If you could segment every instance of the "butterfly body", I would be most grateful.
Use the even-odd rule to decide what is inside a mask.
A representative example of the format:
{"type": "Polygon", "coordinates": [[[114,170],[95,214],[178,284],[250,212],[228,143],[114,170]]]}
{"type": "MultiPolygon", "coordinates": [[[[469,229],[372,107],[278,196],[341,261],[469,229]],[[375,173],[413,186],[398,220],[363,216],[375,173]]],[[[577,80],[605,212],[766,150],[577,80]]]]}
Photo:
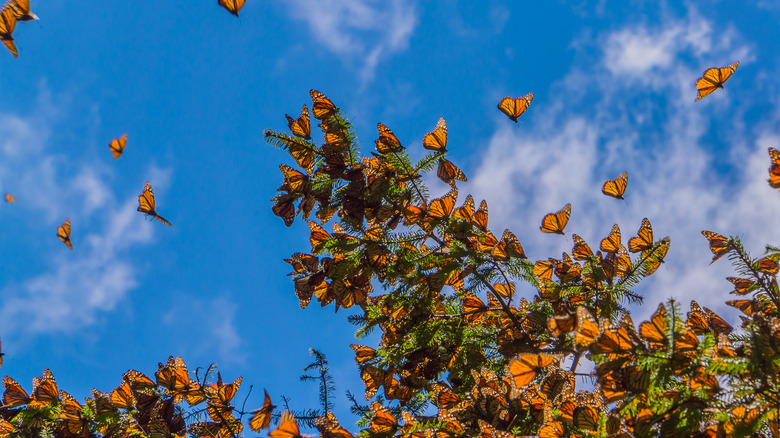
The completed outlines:
{"type": "Polygon", "coordinates": [[[155,209],[155,201],[153,191],[150,183],[146,181],[143,192],[139,196],[139,206],[137,211],[144,213],[148,216],[150,216],[155,218],[169,227],[173,225],[165,219],[158,215],[155,209]]]}

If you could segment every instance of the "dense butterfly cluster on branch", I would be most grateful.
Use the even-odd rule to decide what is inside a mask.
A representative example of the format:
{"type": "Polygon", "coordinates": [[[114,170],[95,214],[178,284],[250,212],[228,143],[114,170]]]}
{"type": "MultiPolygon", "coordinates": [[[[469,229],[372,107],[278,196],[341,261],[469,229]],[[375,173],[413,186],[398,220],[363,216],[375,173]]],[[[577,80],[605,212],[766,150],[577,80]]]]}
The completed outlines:
{"type": "MultiPolygon", "coordinates": [[[[423,147],[432,152],[414,161],[391,130],[380,122],[374,151],[361,157],[351,125],[328,98],[312,89],[313,115],[324,135],[322,144],[312,140],[309,111],[305,105],[299,118],[287,117],[291,134],[266,130],[267,141],[289,152],[299,168],[281,165],[283,180],[272,209],[290,227],[298,215],[309,224],[311,250],[290,256],[295,292],[303,309],[314,299],[322,306],[361,307],[362,313],[350,317],[361,336],[380,329],[382,338],[378,346],[353,345],[357,366],[365,387],[366,406],[354,406],[366,421],[360,436],[436,437],[538,435],[544,437],[581,436],[738,436],[753,433],[780,434],[780,329],[777,275],[780,252],[770,247],[766,257],[754,260],[736,239],[704,231],[716,260],[728,254],[740,276],[728,278],[741,298],[725,302],[744,313],[741,331],[735,331],[721,316],[693,301],[687,313],[674,299],[660,305],[650,320],[635,326],[624,305],[643,300],[633,289],[662,264],[671,242],[668,237],[657,239],[647,218],[624,246],[620,225],[614,224],[595,250],[575,233],[572,252],[531,262],[513,231],[505,230],[498,239],[488,227],[488,205],[483,200],[478,208],[469,194],[459,206],[457,181],[467,181],[463,172],[447,159],[447,128],[443,118],[423,139],[423,147]],[[452,187],[440,198],[430,195],[422,177],[438,163],[437,177],[452,187]],[[594,364],[593,372],[577,372],[586,360],[594,364]],[[325,230],[325,223],[332,222],[332,233],[325,230]]],[[[569,205],[542,218],[542,232],[563,234],[573,208],[569,205]]],[[[330,413],[315,423],[323,436],[352,437],[330,413]]],[[[622,199],[627,187],[627,172],[602,186],[603,194],[622,199]]],[[[780,166],[777,151],[771,150],[770,184],[777,185],[780,166]]],[[[501,110],[509,115],[517,101],[504,100],[501,110]]],[[[718,72],[717,86],[730,76],[718,72]]]]}

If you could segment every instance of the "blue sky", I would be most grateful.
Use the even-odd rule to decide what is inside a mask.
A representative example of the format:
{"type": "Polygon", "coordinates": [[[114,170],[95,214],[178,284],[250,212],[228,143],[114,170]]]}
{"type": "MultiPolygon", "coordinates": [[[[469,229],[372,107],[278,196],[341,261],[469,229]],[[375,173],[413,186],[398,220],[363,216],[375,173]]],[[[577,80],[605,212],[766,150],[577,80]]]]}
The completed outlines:
{"type": "MultiPolygon", "coordinates": [[[[50,367],[62,388],[83,399],[92,387],[110,391],[130,366],[151,375],[169,355],[181,355],[192,368],[217,362],[227,380],[243,374],[245,387],[256,385],[247,407],[260,406],[263,387],[278,401],[286,393],[297,409],[316,406],[316,387],[297,381],[312,346],[329,354],[339,389],[362,390],[348,344],[354,341],[344,313],[312,307],[300,312],[283,258],[307,248],[308,228],[298,220],[290,230],[270,212],[270,199],[281,182],[278,163],[293,164],[287,155],[263,143],[262,129],[286,129],[284,113],[297,115],[311,88],[324,92],[350,117],[364,146],[371,148],[379,121],[390,127],[413,154],[421,154],[420,141],[441,116],[448,120],[450,157],[471,179],[460,190],[490,203],[490,227],[497,234],[510,226],[533,259],[555,257],[571,248],[571,239],[538,233],[540,217],[570,201],[574,208],[568,229],[595,245],[617,221],[627,238],[648,216],[657,236],[671,236],[668,264],[642,286],[648,305],[637,310],[636,321],[651,314],[658,301],[674,296],[686,302],[693,298],[737,321],[737,313],[726,309],[728,262],[712,264],[702,229],[741,236],[756,256],[780,235],[775,219],[780,196],[766,185],[767,147],[780,144],[780,91],[776,77],[780,60],[773,42],[780,40],[780,9],[771,1],[648,2],[644,1],[456,2],[349,0],[248,1],[238,20],[216,5],[216,1],[116,2],[33,0],[33,10],[42,20],[17,26],[18,60],[0,52],[0,191],[15,194],[17,203],[0,205],[0,270],[0,334],[6,356],[2,371],[30,387],[30,379],[50,367]],[[738,61],[741,66],[723,89],[695,104],[694,82],[706,68],[738,61]],[[499,98],[535,92],[534,103],[516,126],[495,108],[499,98]],[[172,229],[145,219],[135,208],[145,180],[154,186],[159,213],[173,223],[172,229]],[[623,202],[601,196],[600,184],[625,170],[629,173],[628,199],[623,202]],[[55,229],[68,216],[72,222],[73,253],[56,239],[55,229]],[[125,154],[115,162],[106,146],[125,131],[129,137],[125,154]]],[[[447,190],[432,180],[435,194],[447,190]]]]}

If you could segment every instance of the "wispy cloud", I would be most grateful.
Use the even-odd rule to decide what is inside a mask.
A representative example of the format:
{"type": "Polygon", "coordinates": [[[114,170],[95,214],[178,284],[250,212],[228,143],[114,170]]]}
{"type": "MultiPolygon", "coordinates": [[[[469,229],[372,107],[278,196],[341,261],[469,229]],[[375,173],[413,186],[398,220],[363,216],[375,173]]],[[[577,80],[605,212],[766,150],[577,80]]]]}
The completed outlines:
{"type": "MultiPolygon", "coordinates": [[[[34,336],[38,334],[77,330],[96,323],[101,313],[113,310],[138,283],[138,276],[129,259],[129,251],[136,246],[148,243],[153,240],[153,226],[136,212],[137,199],[127,192],[117,195],[111,188],[112,168],[96,159],[85,158],[77,163],[69,161],[53,133],[59,124],[66,122],[60,109],[62,102],[54,100],[44,86],[30,116],[0,114],[0,155],[0,179],[3,183],[2,189],[12,191],[18,202],[6,207],[21,210],[32,235],[45,236],[45,241],[26,247],[26,251],[40,251],[26,256],[41,260],[46,269],[37,275],[2,285],[2,299],[0,303],[0,327],[5,337],[34,336]],[[70,251],[56,239],[56,229],[67,217],[72,220],[74,252],[70,251]]],[[[157,180],[164,189],[170,170],[150,168],[149,172],[160,176],[157,180]]]]}
{"type": "Polygon", "coordinates": [[[411,36],[419,21],[415,0],[402,0],[391,2],[382,2],[375,0],[294,0],[288,2],[291,15],[295,18],[306,22],[319,43],[348,62],[359,65],[361,79],[367,82],[373,79],[375,70],[381,61],[407,48],[411,36]]]}
{"type": "MultiPolygon", "coordinates": [[[[769,222],[778,209],[778,194],[766,185],[767,148],[778,138],[747,126],[743,107],[754,97],[738,99],[730,88],[696,104],[694,82],[704,68],[724,65],[738,59],[745,65],[750,62],[751,43],[743,40],[738,31],[727,25],[715,33],[713,24],[691,9],[684,18],[664,17],[661,24],[639,22],[603,34],[593,40],[575,45],[589,52],[551,92],[549,103],[535,101],[530,111],[534,113],[533,125],[511,126],[502,117],[468,189],[489,200],[492,226],[513,228],[534,259],[560,256],[561,251],[571,251],[571,240],[538,232],[538,224],[543,215],[571,202],[574,210],[567,231],[579,234],[595,247],[616,221],[621,227],[625,241],[638,230],[642,217],[651,219],[657,238],[670,235],[672,244],[666,265],[643,286],[650,305],[639,313],[646,316],[653,311],[657,302],[673,296],[684,301],[695,299],[708,306],[723,310],[729,285],[723,278],[732,271],[726,260],[709,266],[710,254],[700,230],[709,229],[725,234],[741,234],[747,247],[760,254],[765,243],[779,240],[780,230],[769,222]],[[601,183],[625,170],[629,172],[628,198],[624,203],[601,195],[601,183]]],[[[776,110],[765,117],[777,121],[776,110]]],[[[767,119],[758,126],[773,126],[767,119]]]]}

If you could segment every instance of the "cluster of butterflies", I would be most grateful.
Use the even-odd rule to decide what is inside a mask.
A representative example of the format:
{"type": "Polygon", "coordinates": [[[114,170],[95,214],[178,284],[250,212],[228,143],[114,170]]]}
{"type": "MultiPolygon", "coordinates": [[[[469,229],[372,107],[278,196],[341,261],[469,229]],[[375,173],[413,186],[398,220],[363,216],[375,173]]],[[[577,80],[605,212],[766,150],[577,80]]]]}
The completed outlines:
{"type": "MultiPolygon", "coordinates": [[[[717,90],[719,88],[723,88],[723,84],[728,80],[738,67],[739,61],[724,67],[707,69],[696,82],[697,96],[695,100],[698,101],[717,90]]],[[[532,92],[525,95],[517,97],[505,97],[500,100],[498,104],[498,109],[516,123],[518,122],[518,118],[529,108],[535,95],[532,92]]]]}
{"type": "MultiPolygon", "coordinates": [[[[172,226],[171,223],[159,215],[156,211],[156,205],[153,191],[150,183],[146,180],[142,193],[138,196],[139,206],[137,210],[159,221],[168,226],[172,226]]],[[[71,239],[71,223],[68,217],[62,225],[57,227],[57,236],[69,249],[73,250],[73,245],[71,239]]],[[[114,159],[118,159],[122,154],[127,143],[127,135],[126,133],[120,137],[115,139],[110,142],[109,147],[114,159]]],[[[5,202],[16,202],[15,198],[8,193],[5,193],[5,202]]]]}
{"type": "MultiPolygon", "coordinates": [[[[57,436],[72,438],[83,438],[91,436],[96,432],[103,436],[182,437],[189,433],[197,436],[238,437],[244,428],[240,418],[246,414],[236,409],[232,403],[242,381],[241,377],[230,383],[223,382],[221,374],[217,372],[217,380],[211,383],[205,381],[213,375],[213,369],[206,370],[206,376],[199,381],[197,371],[193,380],[182,358],[170,357],[165,364],[160,363],[153,380],[137,370],[129,370],[123,375],[121,384],[108,393],[94,389],[83,405],[68,393],[59,389],[50,369],[46,369],[42,375],[33,379],[32,393],[28,393],[18,382],[7,376],[3,379],[4,392],[2,398],[4,413],[0,420],[0,437],[18,433],[24,436],[26,431],[19,427],[32,427],[28,422],[17,423],[13,417],[27,408],[35,412],[36,423],[31,425],[37,430],[45,429],[57,436]],[[180,407],[184,401],[190,408],[205,405],[206,420],[187,424],[187,413],[180,407]]],[[[266,391],[264,403],[260,409],[246,413],[250,416],[248,424],[253,432],[269,428],[275,407],[266,391]]],[[[270,434],[276,438],[290,438],[299,434],[287,435],[283,432],[297,426],[284,412],[278,429],[270,434]]]]}
{"type": "Polygon", "coordinates": [[[30,9],[30,4],[29,0],[8,0],[0,10],[0,39],[12,55],[18,58],[18,50],[14,41],[13,35],[17,22],[37,20],[38,18],[30,9]]]}

